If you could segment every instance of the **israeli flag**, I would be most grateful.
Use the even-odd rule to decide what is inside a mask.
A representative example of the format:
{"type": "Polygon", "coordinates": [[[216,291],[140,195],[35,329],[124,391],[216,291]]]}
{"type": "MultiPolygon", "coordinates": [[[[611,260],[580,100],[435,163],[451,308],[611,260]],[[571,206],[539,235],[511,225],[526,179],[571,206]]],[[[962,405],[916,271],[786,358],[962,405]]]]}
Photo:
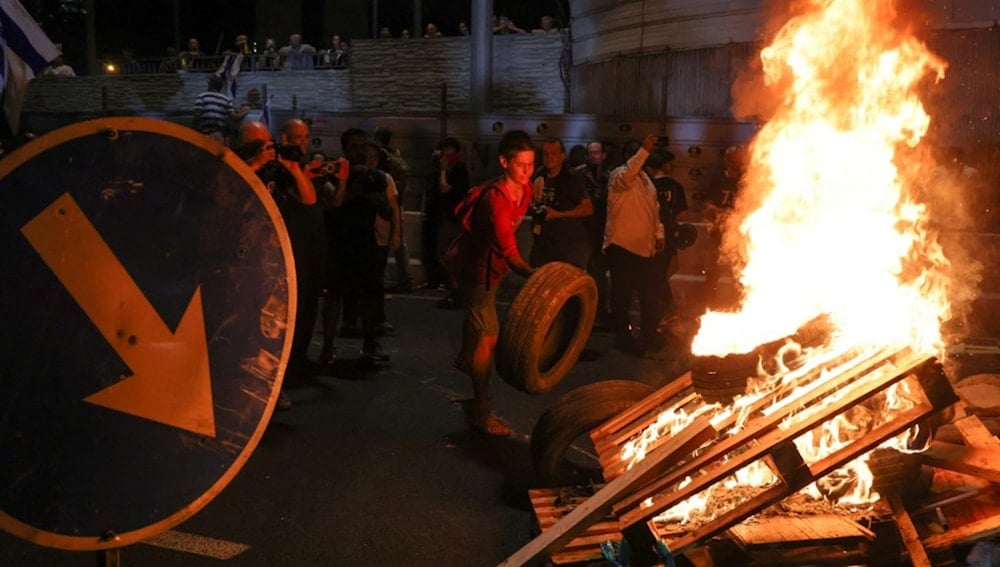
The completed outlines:
{"type": "Polygon", "coordinates": [[[0,60],[0,89],[3,93],[3,109],[12,134],[19,133],[20,115],[28,82],[59,55],[59,51],[31,16],[17,0],[0,0],[0,60]]]}
{"type": "Polygon", "coordinates": [[[271,123],[271,114],[270,103],[271,105],[270,95],[265,102],[261,116],[261,121],[270,131],[271,123]]]}
{"type": "Polygon", "coordinates": [[[231,99],[235,100],[237,91],[236,78],[240,70],[243,58],[243,54],[231,54],[225,56],[221,65],[216,73],[223,78],[225,90],[229,93],[231,99]]]}

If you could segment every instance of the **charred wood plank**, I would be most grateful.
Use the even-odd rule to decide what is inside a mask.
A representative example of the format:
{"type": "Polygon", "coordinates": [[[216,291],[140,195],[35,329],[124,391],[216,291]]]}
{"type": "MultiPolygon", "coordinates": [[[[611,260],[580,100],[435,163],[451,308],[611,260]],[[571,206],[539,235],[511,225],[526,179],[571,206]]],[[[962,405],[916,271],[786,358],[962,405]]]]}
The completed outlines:
{"type": "Polygon", "coordinates": [[[927,356],[914,353],[900,360],[901,367],[888,363],[867,374],[864,380],[856,380],[857,374],[850,374],[851,383],[847,384],[835,379],[829,380],[830,385],[840,391],[841,395],[837,401],[827,401],[828,388],[817,388],[812,394],[803,396],[800,401],[809,407],[797,415],[795,423],[783,430],[777,427],[797,407],[790,406],[749,421],[743,430],[712,445],[695,458],[687,462],[642,490],[624,499],[615,505],[614,512],[620,516],[623,526],[648,520],[665,510],[687,499],[749,464],[769,454],[781,442],[791,440],[825,422],[856,404],[871,397],[904,378],[906,373],[928,360],[927,356]],[[688,477],[694,477],[701,474],[681,490],[675,490],[654,501],[653,506],[642,508],[639,504],[676,485],[688,477]],[[744,452],[726,459],[737,450],[745,448],[744,452]]]}
{"type": "MultiPolygon", "coordinates": [[[[899,414],[890,422],[877,427],[867,434],[843,448],[809,466],[810,475],[804,480],[821,478],[859,456],[873,449],[886,440],[902,432],[921,419],[941,409],[931,404],[922,404],[899,414]]],[[[710,537],[774,504],[804,487],[809,482],[802,481],[792,485],[780,483],[752,498],[721,516],[714,521],[669,544],[672,549],[681,552],[706,538],[710,537]]],[[[627,526],[631,522],[654,517],[659,510],[667,509],[659,503],[648,509],[635,510],[621,517],[620,523],[627,526]],[[651,509],[657,511],[650,514],[651,509]]],[[[674,503],[682,501],[696,492],[678,491],[681,499],[667,498],[668,502],[674,503]]]]}
{"type": "Polygon", "coordinates": [[[663,387],[591,431],[590,436],[596,446],[607,438],[619,435],[623,429],[641,417],[673,399],[692,386],[691,372],[687,372],[663,387]]]}
{"type": "Polygon", "coordinates": [[[994,482],[1000,483],[1000,454],[993,448],[969,447],[934,441],[924,452],[919,454],[920,460],[925,464],[930,466],[979,477],[994,482]]]}
{"type": "Polygon", "coordinates": [[[845,517],[828,514],[808,517],[759,517],[732,527],[728,532],[731,538],[743,548],[748,549],[759,546],[796,546],[806,543],[815,546],[862,540],[873,541],[876,535],[870,530],[845,517]]]}
{"type": "Polygon", "coordinates": [[[910,556],[913,567],[933,567],[926,550],[921,543],[917,530],[898,493],[894,493],[886,497],[891,508],[903,543],[910,556]]]}
{"type": "Polygon", "coordinates": [[[506,559],[500,566],[534,565],[542,561],[547,554],[559,549],[611,511],[613,503],[622,496],[647,483],[672,465],[675,459],[688,454],[717,434],[707,419],[699,418],[655,452],[598,491],[517,552],[506,559]]]}
{"type": "Polygon", "coordinates": [[[978,416],[974,415],[968,415],[953,422],[966,444],[972,447],[987,448],[995,449],[1000,448],[1000,440],[986,427],[978,416]]]}
{"type": "Polygon", "coordinates": [[[953,528],[945,532],[929,536],[922,540],[923,546],[929,550],[945,549],[957,545],[969,543],[994,536],[1000,533],[1000,515],[994,515],[959,527],[953,528]]]}

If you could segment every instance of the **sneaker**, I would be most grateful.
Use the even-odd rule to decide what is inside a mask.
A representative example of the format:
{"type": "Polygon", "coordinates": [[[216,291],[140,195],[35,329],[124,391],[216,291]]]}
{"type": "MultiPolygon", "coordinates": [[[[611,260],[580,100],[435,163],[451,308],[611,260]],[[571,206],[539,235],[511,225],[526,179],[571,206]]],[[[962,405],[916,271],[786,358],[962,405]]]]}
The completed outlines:
{"type": "Polygon", "coordinates": [[[280,411],[286,411],[291,409],[293,405],[292,402],[284,392],[285,391],[281,390],[276,404],[276,409],[280,411]]]}

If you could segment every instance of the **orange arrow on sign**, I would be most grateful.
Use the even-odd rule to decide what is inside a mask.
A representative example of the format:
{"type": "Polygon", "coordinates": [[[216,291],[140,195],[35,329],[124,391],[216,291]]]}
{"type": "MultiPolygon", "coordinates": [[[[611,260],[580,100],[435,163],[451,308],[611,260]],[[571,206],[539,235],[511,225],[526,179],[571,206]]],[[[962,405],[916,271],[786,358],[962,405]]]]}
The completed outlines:
{"type": "Polygon", "coordinates": [[[65,193],[24,226],[21,231],[106,339],[132,371],[133,375],[87,397],[84,401],[203,435],[215,437],[215,426],[207,345],[200,287],[195,292],[176,330],[172,333],[149,301],[69,193],[65,193]]]}

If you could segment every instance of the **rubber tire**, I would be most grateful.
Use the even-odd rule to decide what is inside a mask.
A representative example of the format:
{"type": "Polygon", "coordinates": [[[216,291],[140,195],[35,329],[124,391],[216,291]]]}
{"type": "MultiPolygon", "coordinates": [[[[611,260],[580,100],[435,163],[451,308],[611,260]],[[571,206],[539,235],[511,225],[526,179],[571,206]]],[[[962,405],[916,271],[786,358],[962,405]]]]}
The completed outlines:
{"type": "Polygon", "coordinates": [[[648,384],[627,380],[608,380],[593,383],[572,390],[561,397],[542,415],[533,430],[530,441],[531,456],[538,480],[545,486],[565,486],[576,484],[580,477],[574,473],[574,468],[564,457],[574,441],[654,392],[654,388],[648,384]]]}
{"type": "Polygon", "coordinates": [[[717,403],[728,404],[735,398],[744,394],[746,390],[749,377],[755,376],[759,358],[759,350],[755,349],[749,353],[731,354],[722,357],[711,355],[693,356],[691,360],[691,367],[692,383],[695,390],[707,403],[717,403]]]}
{"type": "Polygon", "coordinates": [[[567,263],[551,262],[536,270],[515,297],[506,314],[502,324],[495,354],[495,363],[499,376],[511,386],[530,394],[539,394],[547,392],[557,385],[575,364],[579,355],[585,347],[596,315],[597,287],[592,277],[584,271],[567,263]]]}
{"type": "MultiPolygon", "coordinates": [[[[776,358],[786,343],[786,339],[779,339],[758,346],[749,353],[731,354],[721,357],[713,355],[693,356],[691,360],[692,381],[695,389],[706,402],[728,404],[735,398],[745,393],[749,379],[757,374],[758,364],[762,366],[765,372],[772,374],[778,371],[776,358]]],[[[826,315],[820,315],[807,322],[788,338],[803,347],[813,347],[826,343],[829,339],[832,329],[829,319],[826,315]]],[[[796,355],[796,351],[789,351],[782,362],[789,368],[795,368],[802,365],[805,360],[801,354],[796,355]]]]}

